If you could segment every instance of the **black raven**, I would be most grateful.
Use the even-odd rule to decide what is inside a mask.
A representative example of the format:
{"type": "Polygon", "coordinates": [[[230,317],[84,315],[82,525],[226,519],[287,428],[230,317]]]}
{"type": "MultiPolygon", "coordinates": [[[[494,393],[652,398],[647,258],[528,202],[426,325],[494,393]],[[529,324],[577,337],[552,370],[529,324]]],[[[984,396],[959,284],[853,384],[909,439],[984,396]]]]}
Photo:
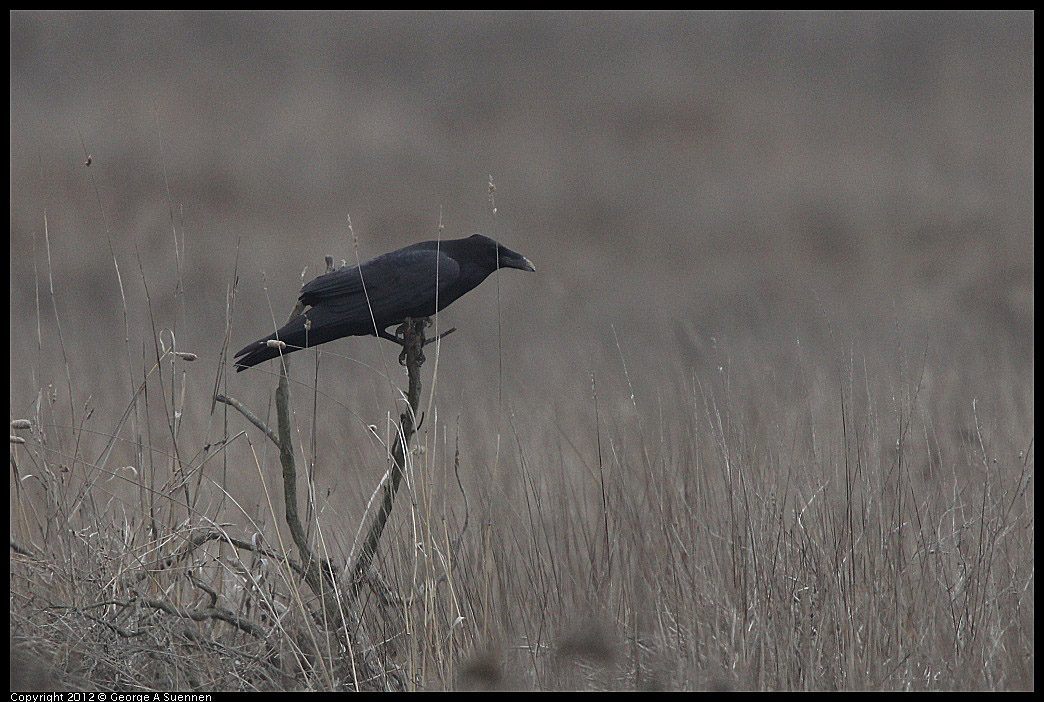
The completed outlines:
{"type": "Polygon", "coordinates": [[[274,333],[248,345],[235,354],[238,372],[280,355],[348,336],[377,335],[385,336],[387,327],[403,323],[407,317],[417,319],[431,316],[477,286],[498,268],[512,268],[534,272],[534,265],[528,259],[479,233],[463,239],[421,242],[377,257],[359,265],[340,269],[320,276],[303,286],[299,299],[308,309],[274,333]],[[278,340],[287,344],[283,349],[268,345],[269,340],[278,340]]]}

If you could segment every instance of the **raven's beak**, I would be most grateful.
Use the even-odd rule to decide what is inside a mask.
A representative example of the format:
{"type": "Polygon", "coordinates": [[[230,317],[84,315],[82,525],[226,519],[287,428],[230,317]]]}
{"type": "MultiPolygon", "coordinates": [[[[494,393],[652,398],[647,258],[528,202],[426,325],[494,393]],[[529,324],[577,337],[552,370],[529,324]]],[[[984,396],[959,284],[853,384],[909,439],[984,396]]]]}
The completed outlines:
{"type": "Polygon", "coordinates": [[[536,270],[532,262],[524,256],[501,246],[499,252],[499,261],[500,267],[511,268],[532,272],[536,270]]]}

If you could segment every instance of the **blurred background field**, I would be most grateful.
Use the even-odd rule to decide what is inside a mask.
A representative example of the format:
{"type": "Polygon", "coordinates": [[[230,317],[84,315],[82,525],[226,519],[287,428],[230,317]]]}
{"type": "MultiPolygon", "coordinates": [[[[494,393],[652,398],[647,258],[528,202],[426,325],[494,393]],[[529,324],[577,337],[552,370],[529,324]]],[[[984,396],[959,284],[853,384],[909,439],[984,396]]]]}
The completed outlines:
{"type": "MultiPolygon", "coordinates": [[[[1033,35],[1032,13],[13,13],[11,17],[10,416],[33,421],[12,454],[11,535],[26,554],[12,552],[12,643],[62,684],[114,689],[402,687],[873,689],[1027,689],[1033,686],[1033,35]],[[500,273],[441,314],[439,327],[457,326],[425,366],[426,426],[377,569],[402,600],[367,601],[357,613],[384,668],[365,680],[273,651],[218,622],[196,623],[195,635],[224,648],[188,674],[168,657],[187,656],[192,636],[140,613],[108,619],[90,605],[129,598],[116,575],[179,547],[173,535],[216,522],[236,537],[278,543],[281,495],[270,509],[260,480],[278,484],[278,455],[241,416],[212,407],[217,386],[273,422],[274,365],[230,375],[222,344],[234,351],[286,319],[302,282],[321,272],[325,254],[353,262],[424,239],[464,237],[479,230],[532,259],[537,274],[500,273]],[[222,662],[240,645],[265,664],[249,676],[229,675],[222,662]],[[199,360],[162,364],[137,391],[170,338],[199,360]],[[150,644],[129,644],[107,624],[131,615],[150,644]],[[165,489],[190,474],[191,498],[165,489]]],[[[317,522],[334,559],[346,559],[368,500],[387,466],[384,447],[404,377],[389,343],[353,338],[294,356],[297,451],[314,479],[317,522]]],[[[201,557],[197,571],[234,607],[223,554],[201,557]]],[[[164,571],[152,585],[175,600],[207,597],[164,571]]],[[[264,601],[288,597],[274,585],[264,601]]]]}

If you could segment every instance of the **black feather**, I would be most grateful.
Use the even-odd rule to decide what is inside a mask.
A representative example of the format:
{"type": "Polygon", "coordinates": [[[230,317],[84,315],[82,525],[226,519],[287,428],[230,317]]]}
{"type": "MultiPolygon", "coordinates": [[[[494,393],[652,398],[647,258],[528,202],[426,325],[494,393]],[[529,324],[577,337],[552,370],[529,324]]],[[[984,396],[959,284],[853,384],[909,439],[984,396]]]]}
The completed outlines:
{"type": "Polygon", "coordinates": [[[535,271],[531,261],[479,233],[465,239],[421,242],[377,257],[357,266],[347,267],[319,276],[302,287],[299,300],[309,308],[272,334],[248,345],[236,353],[236,368],[240,371],[280,355],[348,336],[375,335],[410,318],[430,317],[477,286],[499,267],[535,271]],[[268,347],[268,341],[277,339],[285,343],[285,348],[268,347]]]}

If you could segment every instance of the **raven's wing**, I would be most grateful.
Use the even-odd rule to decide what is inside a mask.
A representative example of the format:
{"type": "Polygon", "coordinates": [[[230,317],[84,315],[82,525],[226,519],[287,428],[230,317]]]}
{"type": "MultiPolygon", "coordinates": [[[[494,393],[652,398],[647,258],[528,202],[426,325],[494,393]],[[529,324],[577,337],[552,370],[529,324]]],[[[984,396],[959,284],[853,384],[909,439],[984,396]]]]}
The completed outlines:
{"type": "Polygon", "coordinates": [[[303,287],[300,298],[303,303],[312,307],[306,314],[315,323],[336,323],[352,329],[349,334],[373,333],[375,323],[380,330],[409,316],[432,315],[437,296],[460,277],[460,267],[453,258],[436,250],[420,249],[386,254],[361,265],[336,271],[320,276],[303,287]]]}
{"type": "Polygon", "coordinates": [[[307,305],[314,305],[324,300],[336,297],[351,295],[362,291],[362,278],[360,274],[361,266],[357,265],[349,267],[344,267],[317,277],[303,286],[300,293],[300,301],[307,305]]]}

